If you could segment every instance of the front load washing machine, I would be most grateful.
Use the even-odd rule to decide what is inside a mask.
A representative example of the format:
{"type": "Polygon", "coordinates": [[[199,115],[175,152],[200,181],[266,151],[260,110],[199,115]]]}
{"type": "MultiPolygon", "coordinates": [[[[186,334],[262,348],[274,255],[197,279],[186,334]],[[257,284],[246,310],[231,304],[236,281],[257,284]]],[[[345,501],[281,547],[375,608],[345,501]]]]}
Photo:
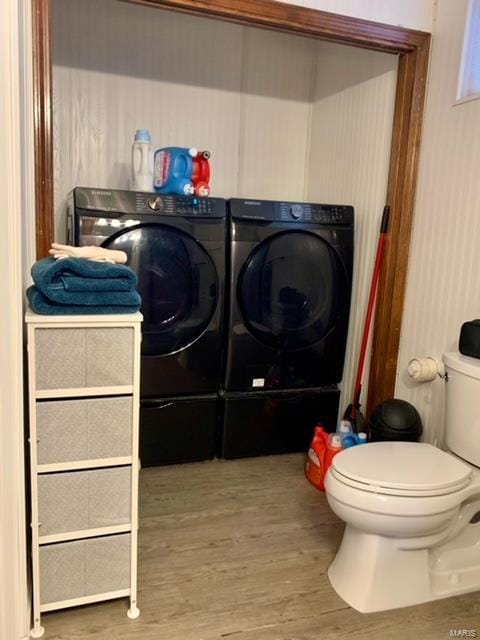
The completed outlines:
{"type": "Polygon", "coordinates": [[[144,318],[142,330],[140,443],[142,465],[148,465],[199,460],[213,457],[217,398],[217,393],[221,378],[222,323],[225,264],[226,203],[223,199],[169,196],[147,193],[104,189],[76,188],[72,192],[69,210],[69,228],[74,244],[81,245],[93,244],[125,251],[128,257],[128,264],[137,274],[144,318]]]}

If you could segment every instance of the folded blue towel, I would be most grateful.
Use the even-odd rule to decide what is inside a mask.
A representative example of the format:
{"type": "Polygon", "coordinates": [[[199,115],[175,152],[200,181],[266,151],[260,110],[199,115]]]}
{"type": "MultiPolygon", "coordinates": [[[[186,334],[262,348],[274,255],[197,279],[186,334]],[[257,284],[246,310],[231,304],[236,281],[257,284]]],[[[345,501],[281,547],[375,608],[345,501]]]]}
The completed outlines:
{"type": "Polygon", "coordinates": [[[120,314],[133,313],[139,310],[140,306],[140,296],[135,292],[131,292],[131,295],[135,295],[137,302],[131,305],[120,304],[116,305],[101,304],[84,306],[80,304],[60,304],[53,302],[43,295],[36,286],[32,286],[27,289],[26,293],[30,306],[34,312],[43,315],[80,315],[113,314],[120,314]]]}
{"type": "MultiPolygon", "coordinates": [[[[74,304],[101,305],[103,299],[99,294],[103,293],[122,292],[133,293],[137,282],[137,275],[128,267],[123,265],[92,261],[84,258],[68,258],[56,260],[52,258],[46,258],[36,262],[32,267],[31,272],[34,283],[42,293],[51,301],[63,304],[74,304]]],[[[107,296],[103,304],[136,304],[136,298],[128,299],[112,299],[107,296]]]]}

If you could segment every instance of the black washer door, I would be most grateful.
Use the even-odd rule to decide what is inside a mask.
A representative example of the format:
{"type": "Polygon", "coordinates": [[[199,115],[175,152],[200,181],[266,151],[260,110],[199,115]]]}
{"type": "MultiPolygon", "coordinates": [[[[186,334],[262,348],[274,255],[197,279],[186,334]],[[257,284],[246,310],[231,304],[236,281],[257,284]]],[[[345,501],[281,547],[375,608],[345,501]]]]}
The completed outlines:
{"type": "Polygon", "coordinates": [[[296,350],[305,348],[319,341],[332,329],[347,303],[348,287],[344,268],[335,250],[323,239],[311,233],[298,231],[278,234],[260,244],[250,255],[240,275],[237,292],[241,312],[248,330],[260,341],[271,347],[283,350],[296,350]]]}
{"type": "Polygon", "coordinates": [[[184,348],[199,338],[208,326],[215,312],[219,295],[219,283],[215,266],[205,249],[193,238],[181,230],[162,224],[146,224],[125,229],[106,241],[103,246],[124,251],[128,254],[128,264],[138,275],[137,287],[142,299],[141,310],[144,316],[142,331],[142,355],[157,356],[171,354],[184,348]]]}

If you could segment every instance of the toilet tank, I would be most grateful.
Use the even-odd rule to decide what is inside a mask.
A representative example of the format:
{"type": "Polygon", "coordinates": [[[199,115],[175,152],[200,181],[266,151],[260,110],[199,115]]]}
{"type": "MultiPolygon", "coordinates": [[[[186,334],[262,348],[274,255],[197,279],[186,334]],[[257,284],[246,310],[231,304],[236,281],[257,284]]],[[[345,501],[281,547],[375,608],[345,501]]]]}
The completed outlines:
{"type": "Polygon", "coordinates": [[[445,434],[446,444],[449,450],[473,465],[480,467],[480,359],[465,356],[457,352],[443,354],[443,360],[448,378],[446,385],[446,411],[445,434]]]}

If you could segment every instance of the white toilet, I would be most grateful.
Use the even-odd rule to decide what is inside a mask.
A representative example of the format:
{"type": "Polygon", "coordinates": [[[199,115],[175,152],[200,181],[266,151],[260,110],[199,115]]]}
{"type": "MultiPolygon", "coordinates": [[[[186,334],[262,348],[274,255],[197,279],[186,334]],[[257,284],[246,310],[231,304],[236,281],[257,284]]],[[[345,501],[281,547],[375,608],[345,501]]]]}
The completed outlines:
{"type": "Polygon", "coordinates": [[[328,573],[333,588],[351,606],[361,612],[382,611],[480,590],[480,360],[450,352],[443,357],[448,378],[446,385],[446,443],[449,449],[448,453],[426,443],[381,442],[349,448],[335,456],[326,478],[326,495],[331,508],[346,524],[343,540],[328,573]]]}

